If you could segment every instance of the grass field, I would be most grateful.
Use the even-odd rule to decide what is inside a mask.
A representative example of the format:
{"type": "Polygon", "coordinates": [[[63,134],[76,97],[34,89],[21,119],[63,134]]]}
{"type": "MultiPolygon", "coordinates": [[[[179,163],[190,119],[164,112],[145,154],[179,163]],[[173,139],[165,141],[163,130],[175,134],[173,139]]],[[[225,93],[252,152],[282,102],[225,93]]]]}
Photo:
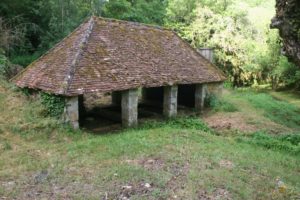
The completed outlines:
{"type": "Polygon", "coordinates": [[[291,104],[292,104],[297,107],[300,108],[300,93],[298,92],[284,91],[278,92],[270,91],[269,93],[276,99],[283,101],[285,101],[291,104]]]}
{"type": "Polygon", "coordinates": [[[164,122],[148,122],[135,129],[129,129],[118,132],[97,135],[82,131],[73,132],[70,128],[62,126],[54,119],[43,116],[43,108],[38,101],[30,99],[5,82],[0,82],[0,199],[186,199],[300,199],[300,138],[299,134],[300,126],[299,122],[300,116],[299,108],[295,105],[282,100],[276,100],[267,94],[250,91],[227,91],[224,95],[222,102],[216,104],[216,108],[201,118],[181,118],[164,122]]]}

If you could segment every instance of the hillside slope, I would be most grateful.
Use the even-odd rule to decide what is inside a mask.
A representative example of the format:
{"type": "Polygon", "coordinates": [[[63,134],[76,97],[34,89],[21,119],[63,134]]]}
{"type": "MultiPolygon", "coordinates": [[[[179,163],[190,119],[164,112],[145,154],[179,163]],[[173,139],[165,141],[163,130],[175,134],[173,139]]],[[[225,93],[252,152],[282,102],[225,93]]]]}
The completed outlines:
{"type": "Polygon", "coordinates": [[[28,98],[5,82],[0,83],[0,198],[10,199],[139,199],[292,199],[300,196],[300,184],[299,175],[300,157],[296,147],[286,142],[280,143],[282,148],[276,148],[279,140],[263,138],[272,146],[259,145],[254,138],[246,136],[242,133],[234,131],[228,136],[222,136],[222,132],[217,133],[209,128],[198,118],[181,118],[166,122],[155,122],[144,124],[140,128],[125,130],[117,133],[97,134],[88,133],[83,131],[74,132],[58,124],[56,120],[43,116],[43,109],[38,101],[28,98]],[[284,187],[277,188],[279,180],[284,182],[284,187]]]}

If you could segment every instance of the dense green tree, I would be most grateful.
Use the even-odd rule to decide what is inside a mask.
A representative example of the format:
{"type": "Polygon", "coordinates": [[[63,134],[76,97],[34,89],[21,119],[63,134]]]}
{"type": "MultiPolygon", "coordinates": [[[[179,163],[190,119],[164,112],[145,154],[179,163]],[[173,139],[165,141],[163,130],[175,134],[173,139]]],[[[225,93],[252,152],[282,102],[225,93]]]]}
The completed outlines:
{"type": "Polygon", "coordinates": [[[269,30],[269,24],[274,12],[274,2],[270,0],[266,1],[258,0],[254,1],[242,0],[244,1],[228,0],[221,1],[207,0],[169,0],[167,10],[166,24],[175,29],[184,38],[196,48],[207,47],[215,48],[215,61],[218,66],[222,68],[232,82],[234,86],[249,86],[255,84],[271,83],[274,88],[283,83],[289,85],[296,80],[298,72],[295,71],[293,65],[285,61],[286,59],[280,54],[281,44],[278,38],[278,32],[269,30]],[[179,3],[184,6],[177,8],[179,3]]]}
{"type": "Polygon", "coordinates": [[[150,24],[155,24],[162,25],[165,13],[165,4],[163,0],[152,0],[148,1],[142,0],[135,0],[131,1],[125,0],[112,0],[105,3],[103,9],[103,16],[111,18],[115,18],[119,19],[132,21],[145,23],[150,24]]]}

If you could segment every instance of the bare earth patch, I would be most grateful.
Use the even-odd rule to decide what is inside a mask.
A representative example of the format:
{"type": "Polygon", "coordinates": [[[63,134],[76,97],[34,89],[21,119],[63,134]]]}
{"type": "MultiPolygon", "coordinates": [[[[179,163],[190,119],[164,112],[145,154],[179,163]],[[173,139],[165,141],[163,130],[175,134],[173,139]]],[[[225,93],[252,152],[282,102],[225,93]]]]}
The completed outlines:
{"type": "MultiPolygon", "coordinates": [[[[171,192],[170,194],[170,198],[173,199],[182,199],[184,196],[185,184],[187,181],[187,176],[190,169],[190,165],[188,162],[184,163],[175,163],[177,162],[171,163],[165,163],[165,161],[160,158],[147,158],[145,159],[125,160],[125,163],[132,164],[130,165],[140,166],[148,170],[149,170],[153,171],[162,170],[171,174],[172,176],[167,182],[165,187],[171,192]]],[[[131,190],[135,191],[137,186],[136,185],[134,186],[129,186],[130,192],[132,192],[131,190]]],[[[125,192],[125,197],[129,197],[127,196],[125,192]]],[[[152,188],[153,184],[151,184],[152,188]]],[[[140,191],[140,189],[137,190],[140,191]]]]}
{"type": "Polygon", "coordinates": [[[204,190],[200,190],[198,193],[198,199],[201,200],[231,200],[232,198],[229,192],[225,189],[221,188],[217,188],[212,194],[208,194],[208,192],[204,190]]]}
{"type": "Polygon", "coordinates": [[[232,162],[228,160],[220,160],[219,164],[220,166],[220,167],[229,169],[233,169],[234,167],[234,166],[233,162],[232,162]]]}
{"type": "Polygon", "coordinates": [[[158,158],[146,158],[144,159],[139,159],[129,160],[125,160],[125,163],[137,166],[141,166],[146,169],[151,170],[159,170],[163,168],[164,166],[164,161],[162,159],[158,158]]]}
{"type": "Polygon", "coordinates": [[[0,92],[2,93],[6,92],[6,89],[0,86],[0,92]]]}
{"type": "MultiPolygon", "coordinates": [[[[40,178],[40,180],[36,180],[36,176],[32,178],[28,179],[28,177],[23,180],[18,180],[17,182],[11,181],[0,183],[3,188],[8,194],[12,192],[17,189],[19,194],[15,196],[14,199],[21,200],[44,199],[54,200],[55,199],[74,199],[74,196],[85,198],[85,197],[94,198],[98,199],[104,197],[104,194],[98,186],[92,184],[79,182],[75,181],[66,183],[60,181],[52,178],[50,178],[46,176],[40,178]]],[[[11,199],[4,196],[0,199],[11,199]]]]}
{"type": "Polygon", "coordinates": [[[208,116],[204,116],[204,120],[208,125],[209,127],[214,129],[219,132],[221,131],[232,130],[236,130],[248,132],[253,132],[257,130],[257,126],[247,123],[247,120],[244,114],[239,112],[234,112],[236,113],[218,113],[208,116]]]}
{"type": "Polygon", "coordinates": [[[153,184],[141,182],[137,183],[135,183],[126,185],[121,187],[119,194],[107,197],[107,198],[104,199],[112,199],[129,200],[132,196],[145,197],[149,197],[148,199],[150,198],[151,194],[156,188],[153,184]]]}
{"type": "Polygon", "coordinates": [[[224,133],[234,131],[239,131],[243,132],[250,133],[261,130],[265,130],[273,134],[277,134],[281,132],[286,132],[290,131],[290,129],[281,125],[271,121],[261,116],[256,116],[252,113],[249,113],[249,116],[242,112],[226,113],[219,112],[221,113],[215,113],[211,115],[207,115],[203,117],[203,120],[207,123],[209,127],[215,130],[220,133],[220,132],[224,133]]]}
{"type": "Polygon", "coordinates": [[[177,164],[173,164],[170,168],[170,171],[173,175],[169,181],[167,183],[166,187],[170,190],[172,191],[171,194],[172,199],[184,199],[185,193],[185,189],[186,185],[185,184],[187,181],[187,176],[190,169],[190,165],[188,162],[182,165],[177,164]]]}

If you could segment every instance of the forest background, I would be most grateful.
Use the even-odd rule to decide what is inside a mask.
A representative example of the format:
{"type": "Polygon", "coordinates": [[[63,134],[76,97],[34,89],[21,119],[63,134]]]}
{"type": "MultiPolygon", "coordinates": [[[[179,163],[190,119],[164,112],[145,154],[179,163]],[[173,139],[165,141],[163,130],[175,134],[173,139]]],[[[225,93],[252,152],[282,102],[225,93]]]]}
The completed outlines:
{"type": "Polygon", "coordinates": [[[196,48],[209,47],[214,49],[215,53],[214,61],[228,76],[227,86],[238,87],[265,85],[277,89],[286,88],[296,90],[300,90],[300,68],[289,61],[281,52],[281,41],[277,30],[270,28],[271,19],[275,14],[275,0],[269,0],[141,0],[21,0],[1,0],[0,5],[0,73],[10,76],[14,74],[16,68],[25,67],[44,53],[68,34],[89,16],[94,15],[155,25],[164,26],[174,30],[183,38],[196,48]]]}

